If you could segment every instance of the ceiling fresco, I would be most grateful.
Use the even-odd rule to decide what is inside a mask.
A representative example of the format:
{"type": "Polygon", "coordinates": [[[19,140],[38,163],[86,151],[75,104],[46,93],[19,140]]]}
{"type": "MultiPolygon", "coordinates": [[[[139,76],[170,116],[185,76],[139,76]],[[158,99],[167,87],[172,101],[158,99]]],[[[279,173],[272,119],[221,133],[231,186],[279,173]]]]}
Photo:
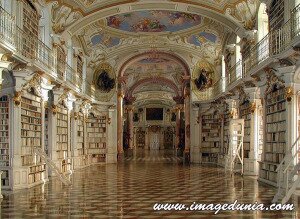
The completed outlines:
{"type": "Polygon", "coordinates": [[[182,75],[184,71],[183,67],[176,62],[163,57],[155,58],[150,58],[152,57],[144,59],[138,61],[134,63],[125,70],[124,76],[128,78],[128,87],[130,87],[136,82],[144,78],[155,77],[163,77],[171,80],[177,84],[180,80],[180,78],[182,75]]]}
{"type": "Polygon", "coordinates": [[[101,34],[97,34],[91,37],[90,42],[92,43],[89,45],[94,46],[104,46],[108,48],[115,46],[119,44],[121,39],[117,37],[112,36],[108,34],[100,33],[101,34]]]}
{"type": "Polygon", "coordinates": [[[187,43],[193,44],[197,46],[201,46],[208,43],[216,43],[218,41],[218,37],[214,34],[209,32],[201,32],[198,34],[194,34],[188,37],[187,41],[189,42],[187,43]]]}
{"type": "Polygon", "coordinates": [[[187,13],[173,11],[155,10],[147,10],[143,11],[140,11],[111,16],[107,18],[107,24],[109,27],[124,31],[135,32],[174,32],[184,30],[200,24],[202,19],[199,15],[187,13]]]}

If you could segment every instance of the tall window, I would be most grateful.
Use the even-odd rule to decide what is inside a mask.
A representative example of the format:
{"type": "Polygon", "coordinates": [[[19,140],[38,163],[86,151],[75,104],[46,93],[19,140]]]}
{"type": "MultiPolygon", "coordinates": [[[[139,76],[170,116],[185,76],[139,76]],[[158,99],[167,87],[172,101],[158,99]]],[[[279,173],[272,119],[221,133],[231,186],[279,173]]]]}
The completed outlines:
{"type": "Polygon", "coordinates": [[[266,11],[266,5],[265,3],[261,3],[259,8],[258,15],[258,41],[260,42],[258,46],[258,62],[260,62],[264,60],[269,57],[269,38],[265,36],[267,36],[269,32],[269,22],[268,15],[266,11]]]}
{"type": "Polygon", "coordinates": [[[61,46],[58,46],[57,49],[57,73],[59,78],[62,79],[64,78],[65,71],[66,65],[66,54],[64,50],[61,46]]]}
{"type": "Polygon", "coordinates": [[[35,8],[31,2],[27,0],[22,0],[22,8],[23,18],[22,25],[25,36],[23,38],[23,48],[22,52],[24,56],[30,58],[34,58],[36,49],[37,47],[37,42],[39,30],[39,17],[37,12],[35,8]]]}

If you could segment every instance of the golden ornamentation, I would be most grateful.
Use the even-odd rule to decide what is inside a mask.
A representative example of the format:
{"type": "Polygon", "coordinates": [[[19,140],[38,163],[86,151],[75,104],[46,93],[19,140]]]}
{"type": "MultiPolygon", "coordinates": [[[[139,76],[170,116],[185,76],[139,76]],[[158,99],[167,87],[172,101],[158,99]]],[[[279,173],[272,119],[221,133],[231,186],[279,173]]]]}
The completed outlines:
{"type": "Polygon", "coordinates": [[[254,101],[252,104],[251,102],[250,109],[251,113],[254,113],[256,109],[256,104],[254,101]]]}
{"type": "Polygon", "coordinates": [[[79,113],[78,112],[74,112],[73,116],[74,120],[77,120],[79,116],[79,113]]]}
{"type": "Polygon", "coordinates": [[[111,118],[108,117],[107,120],[107,122],[110,126],[111,122],[111,118]]]}
{"type": "Polygon", "coordinates": [[[287,101],[287,102],[291,102],[292,98],[292,97],[294,94],[293,88],[291,87],[286,87],[285,92],[285,97],[287,101]]]}
{"type": "Polygon", "coordinates": [[[58,110],[57,105],[54,105],[53,103],[52,108],[52,114],[55,115],[56,115],[56,114],[58,110]]]}
{"type": "Polygon", "coordinates": [[[17,106],[19,106],[21,102],[22,91],[17,91],[19,92],[16,92],[14,97],[13,98],[14,104],[17,106]]]}

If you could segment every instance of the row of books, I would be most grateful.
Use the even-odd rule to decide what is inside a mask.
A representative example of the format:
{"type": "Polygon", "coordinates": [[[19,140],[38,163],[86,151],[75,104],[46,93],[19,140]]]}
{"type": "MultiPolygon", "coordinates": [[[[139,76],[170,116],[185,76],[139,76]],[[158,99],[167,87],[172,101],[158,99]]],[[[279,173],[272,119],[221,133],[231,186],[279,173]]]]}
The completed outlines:
{"type": "Polygon", "coordinates": [[[30,117],[22,116],[21,118],[21,122],[25,123],[29,123],[39,125],[41,124],[41,118],[30,117]]]}
{"type": "Polygon", "coordinates": [[[202,115],[202,119],[219,119],[220,118],[219,115],[215,115],[211,114],[212,115],[202,115]]]}
{"type": "Polygon", "coordinates": [[[277,100],[281,100],[285,98],[285,92],[284,88],[280,88],[282,89],[279,89],[273,92],[268,93],[267,95],[267,99],[271,99],[272,100],[276,99],[277,100]]]}
{"type": "Polygon", "coordinates": [[[266,121],[267,123],[271,123],[285,120],[286,118],[286,113],[284,112],[279,112],[274,114],[268,115],[266,117],[266,121]]]}
{"type": "Polygon", "coordinates": [[[284,132],[280,132],[278,133],[267,133],[266,137],[266,141],[269,142],[275,142],[275,141],[279,143],[284,142],[285,142],[286,138],[286,133],[284,132]]]}
{"type": "MultiPolygon", "coordinates": [[[[0,148],[9,148],[8,138],[7,141],[2,141],[0,140],[1,141],[0,144],[0,148]]],[[[0,139],[2,139],[1,137],[0,139]]]]}
{"type": "Polygon", "coordinates": [[[68,128],[66,127],[57,127],[57,135],[67,135],[68,133],[68,128]]]}
{"type": "Polygon", "coordinates": [[[99,143],[89,142],[89,148],[106,148],[106,143],[105,142],[99,143]]]}
{"type": "Polygon", "coordinates": [[[286,129],[286,122],[284,121],[277,123],[271,123],[266,125],[267,131],[268,132],[276,132],[285,131],[286,129]]]}
{"type": "Polygon", "coordinates": [[[46,165],[44,164],[40,165],[33,166],[29,168],[30,172],[31,173],[40,172],[41,171],[45,171],[46,169],[46,165]]]}
{"type": "Polygon", "coordinates": [[[0,114],[1,124],[4,125],[8,124],[9,115],[7,114],[2,114],[4,113],[0,114]]]}
{"type": "Polygon", "coordinates": [[[57,143],[61,143],[68,142],[68,136],[67,135],[57,134],[57,138],[56,139],[57,143]]]}
{"type": "Polygon", "coordinates": [[[92,132],[90,133],[95,132],[104,132],[102,133],[106,132],[106,128],[97,127],[93,128],[88,127],[87,130],[87,132],[92,132]]]}
{"type": "Polygon", "coordinates": [[[8,160],[10,159],[4,159],[0,160],[0,167],[8,167],[9,165],[9,161],[8,160]]]}
{"type": "MultiPolygon", "coordinates": [[[[25,166],[32,165],[34,162],[32,153],[29,155],[25,155],[21,156],[22,160],[22,165],[25,166]]],[[[23,151],[23,148],[22,149],[23,151]]]]}
{"type": "Polygon", "coordinates": [[[5,114],[7,114],[3,116],[5,116],[8,115],[9,111],[9,109],[7,108],[0,108],[0,113],[1,115],[5,114]]]}
{"type": "Polygon", "coordinates": [[[285,153],[285,147],[286,147],[285,143],[277,143],[275,144],[266,144],[265,148],[265,152],[268,153],[285,153]]]}
{"type": "Polygon", "coordinates": [[[275,153],[267,153],[263,154],[265,155],[265,161],[267,162],[280,163],[284,158],[285,154],[275,153]]]}
{"type": "Polygon", "coordinates": [[[21,130],[21,137],[28,137],[41,138],[41,132],[31,131],[25,130],[21,130]]]}
{"type": "Polygon", "coordinates": [[[202,142],[201,144],[201,148],[206,147],[220,147],[221,143],[220,145],[220,142],[216,141],[205,141],[207,142],[202,142]]]}
{"type": "Polygon", "coordinates": [[[279,103],[275,105],[267,106],[267,114],[272,113],[279,111],[281,111],[286,110],[286,106],[285,102],[281,102],[283,103],[279,103]]]}
{"type": "MultiPolygon", "coordinates": [[[[4,130],[0,131],[0,137],[8,137],[9,135],[7,131],[2,131],[4,130]]],[[[2,142],[1,139],[0,141],[2,142]]]]}
{"type": "Polygon", "coordinates": [[[37,172],[39,173],[29,174],[28,177],[28,181],[29,183],[33,183],[38,182],[44,179],[45,175],[45,172],[37,172]]]}
{"type": "Polygon", "coordinates": [[[0,109],[3,108],[8,108],[9,106],[9,102],[8,101],[4,101],[4,103],[1,99],[0,101],[0,109]]]}
{"type": "Polygon", "coordinates": [[[21,103],[21,108],[24,110],[28,110],[37,112],[40,111],[40,106],[41,108],[40,103],[38,103],[35,105],[23,103],[21,103]]]}
{"type": "Polygon", "coordinates": [[[100,124],[92,126],[88,124],[87,127],[87,129],[91,129],[95,128],[95,129],[99,128],[103,128],[105,130],[106,129],[106,125],[104,124],[100,124]]]}
{"type": "Polygon", "coordinates": [[[0,159],[1,161],[8,160],[9,160],[9,152],[5,152],[7,153],[1,153],[0,155],[0,159]]]}
{"type": "Polygon", "coordinates": [[[87,133],[87,137],[90,138],[105,138],[106,134],[104,133],[87,133]]]}
{"type": "Polygon", "coordinates": [[[34,112],[23,109],[21,109],[21,115],[24,116],[28,116],[37,118],[41,118],[41,113],[39,112],[34,112]]]}
{"type": "Polygon", "coordinates": [[[261,170],[260,172],[259,170],[259,174],[260,178],[262,178],[266,179],[270,181],[276,182],[277,180],[277,173],[272,171],[265,170],[261,170]]]}
{"type": "Polygon", "coordinates": [[[22,146],[26,147],[28,146],[32,147],[36,147],[41,146],[41,139],[39,138],[24,138],[20,139],[22,140],[22,146]]]}
{"type": "Polygon", "coordinates": [[[41,125],[37,125],[31,124],[21,123],[21,129],[27,130],[31,130],[36,132],[40,132],[41,130],[41,125]]]}

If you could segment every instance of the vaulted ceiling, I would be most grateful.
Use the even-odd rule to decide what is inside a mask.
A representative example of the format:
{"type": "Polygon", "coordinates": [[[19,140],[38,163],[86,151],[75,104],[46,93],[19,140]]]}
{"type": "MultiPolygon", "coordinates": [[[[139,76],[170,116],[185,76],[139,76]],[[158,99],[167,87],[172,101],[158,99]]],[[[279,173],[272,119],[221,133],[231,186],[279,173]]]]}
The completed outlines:
{"type": "Polygon", "coordinates": [[[130,92],[137,97],[142,98],[145,93],[152,92],[152,98],[163,99],[168,97],[171,102],[175,95],[174,90],[164,83],[153,86],[149,83],[139,84],[140,81],[149,78],[163,78],[175,84],[181,92],[182,76],[188,71],[182,65],[167,57],[154,58],[150,56],[130,63],[125,70],[120,67],[134,56],[155,51],[171,54],[180,58],[185,62],[192,79],[198,75],[198,71],[201,66],[209,66],[213,79],[217,80],[219,76],[218,70],[220,65],[221,55],[229,38],[235,35],[241,35],[246,31],[254,28],[256,15],[260,0],[126,0],[46,0],[51,8],[53,31],[66,39],[71,37],[73,41],[88,57],[88,65],[91,79],[94,70],[104,61],[114,67],[116,78],[121,70],[126,78],[127,91],[130,91],[132,86],[140,85],[130,92]]]}

